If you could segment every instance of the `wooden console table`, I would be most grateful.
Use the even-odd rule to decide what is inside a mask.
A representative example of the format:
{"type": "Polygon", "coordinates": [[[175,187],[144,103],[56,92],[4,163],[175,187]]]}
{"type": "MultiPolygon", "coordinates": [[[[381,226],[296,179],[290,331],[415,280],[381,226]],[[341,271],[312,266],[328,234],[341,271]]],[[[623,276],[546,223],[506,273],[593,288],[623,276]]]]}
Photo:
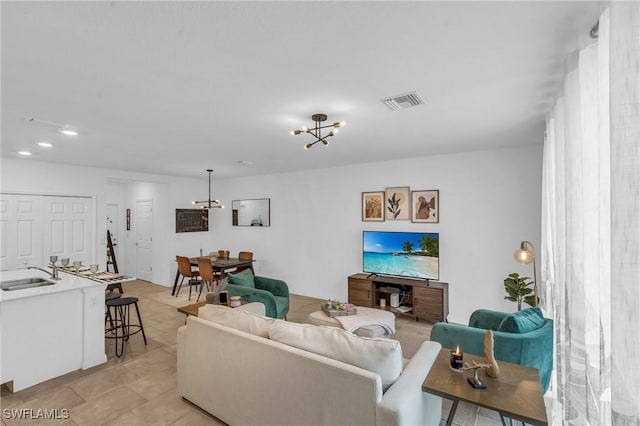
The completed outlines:
{"type": "Polygon", "coordinates": [[[431,321],[446,321],[449,313],[448,300],[448,283],[431,281],[427,284],[424,280],[397,277],[381,276],[372,276],[362,273],[358,273],[348,277],[348,301],[354,305],[388,310],[398,314],[407,315],[419,319],[423,319],[431,321]],[[398,294],[400,304],[410,309],[407,313],[390,306],[392,294],[398,294]],[[380,306],[380,299],[385,299],[385,307],[380,306]]]}
{"type": "MultiPolygon", "coordinates": [[[[500,378],[490,378],[481,370],[478,375],[480,379],[487,385],[487,389],[476,389],[468,384],[467,379],[475,374],[470,370],[457,372],[450,369],[449,350],[442,349],[424,381],[422,387],[423,391],[452,400],[453,404],[445,425],[451,425],[459,402],[463,401],[487,408],[499,412],[503,423],[505,417],[524,422],[530,424],[544,426],[548,425],[547,416],[542,390],[537,369],[510,363],[499,361],[500,378]]],[[[483,358],[478,356],[464,353],[464,361],[471,364],[473,360],[479,363],[483,362],[483,358]]]]}
{"type": "Polygon", "coordinates": [[[199,302],[180,307],[177,308],[177,311],[186,315],[189,316],[189,315],[197,317],[199,308],[205,306],[206,304],[206,300],[199,302]]]}
{"type": "MultiPolygon", "coordinates": [[[[189,315],[197,317],[199,308],[204,306],[207,304],[206,300],[183,306],[177,308],[177,311],[186,315],[189,316],[189,315]]],[[[250,303],[244,300],[241,300],[241,306],[250,303]]],[[[231,308],[230,304],[220,304],[217,306],[225,306],[231,308]]]]}

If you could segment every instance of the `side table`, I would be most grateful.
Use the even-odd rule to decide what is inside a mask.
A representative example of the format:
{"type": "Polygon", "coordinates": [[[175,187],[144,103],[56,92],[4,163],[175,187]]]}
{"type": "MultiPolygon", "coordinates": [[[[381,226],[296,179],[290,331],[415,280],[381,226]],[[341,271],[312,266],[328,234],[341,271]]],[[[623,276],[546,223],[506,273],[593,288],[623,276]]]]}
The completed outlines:
{"type": "MultiPolygon", "coordinates": [[[[548,421],[539,376],[537,369],[510,363],[499,361],[500,377],[496,378],[487,377],[484,371],[479,372],[479,377],[487,385],[487,389],[475,389],[468,384],[467,377],[474,375],[471,370],[456,372],[450,369],[449,349],[442,349],[424,381],[422,387],[423,391],[452,400],[453,404],[447,419],[446,425],[451,425],[459,402],[463,401],[484,407],[499,412],[503,423],[505,417],[517,420],[534,425],[548,426],[548,421]]],[[[464,361],[472,365],[474,360],[479,363],[483,362],[483,358],[478,356],[464,353],[464,361]]]]}
{"type": "MultiPolygon", "coordinates": [[[[206,301],[202,301],[195,303],[191,304],[180,307],[177,308],[177,311],[186,315],[198,316],[198,309],[206,305],[206,301]]],[[[264,315],[264,305],[259,302],[247,302],[242,299],[240,308],[258,314],[264,315]]],[[[220,306],[225,306],[231,308],[231,306],[227,305],[217,305],[220,306]]]]}

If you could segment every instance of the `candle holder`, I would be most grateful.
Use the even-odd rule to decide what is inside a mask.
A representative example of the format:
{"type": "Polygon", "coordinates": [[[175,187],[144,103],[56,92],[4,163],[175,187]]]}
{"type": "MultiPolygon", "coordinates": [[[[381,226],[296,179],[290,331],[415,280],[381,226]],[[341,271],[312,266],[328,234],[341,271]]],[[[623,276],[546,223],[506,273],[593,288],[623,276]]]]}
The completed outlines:
{"type": "Polygon", "coordinates": [[[450,356],[450,367],[453,371],[460,372],[462,371],[463,365],[463,352],[461,352],[458,346],[455,351],[451,351],[450,356]]]}

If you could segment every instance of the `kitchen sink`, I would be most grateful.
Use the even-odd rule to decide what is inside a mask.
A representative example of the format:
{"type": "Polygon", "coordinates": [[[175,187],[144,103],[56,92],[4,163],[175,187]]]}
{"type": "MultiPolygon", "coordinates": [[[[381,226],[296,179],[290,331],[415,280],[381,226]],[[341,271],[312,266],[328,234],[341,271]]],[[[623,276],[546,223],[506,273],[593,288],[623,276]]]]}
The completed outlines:
{"type": "Polygon", "coordinates": [[[32,278],[26,278],[1,282],[0,283],[0,289],[4,291],[12,291],[31,288],[38,287],[47,286],[55,283],[44,278],[38,277],[34,277],[32,278]]]}

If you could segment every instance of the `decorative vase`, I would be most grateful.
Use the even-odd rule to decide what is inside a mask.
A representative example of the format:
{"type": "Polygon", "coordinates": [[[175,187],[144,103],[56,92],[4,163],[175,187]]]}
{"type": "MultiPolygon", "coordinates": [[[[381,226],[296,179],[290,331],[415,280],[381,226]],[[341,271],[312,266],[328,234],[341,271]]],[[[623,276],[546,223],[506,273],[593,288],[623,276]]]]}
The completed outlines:
{"type": "Polygon", "coordinates": [[[218,304],[220,303],[219,298],[219,293],[207,293],[206,296],[206,303],[209,304],[218,304]]]}

